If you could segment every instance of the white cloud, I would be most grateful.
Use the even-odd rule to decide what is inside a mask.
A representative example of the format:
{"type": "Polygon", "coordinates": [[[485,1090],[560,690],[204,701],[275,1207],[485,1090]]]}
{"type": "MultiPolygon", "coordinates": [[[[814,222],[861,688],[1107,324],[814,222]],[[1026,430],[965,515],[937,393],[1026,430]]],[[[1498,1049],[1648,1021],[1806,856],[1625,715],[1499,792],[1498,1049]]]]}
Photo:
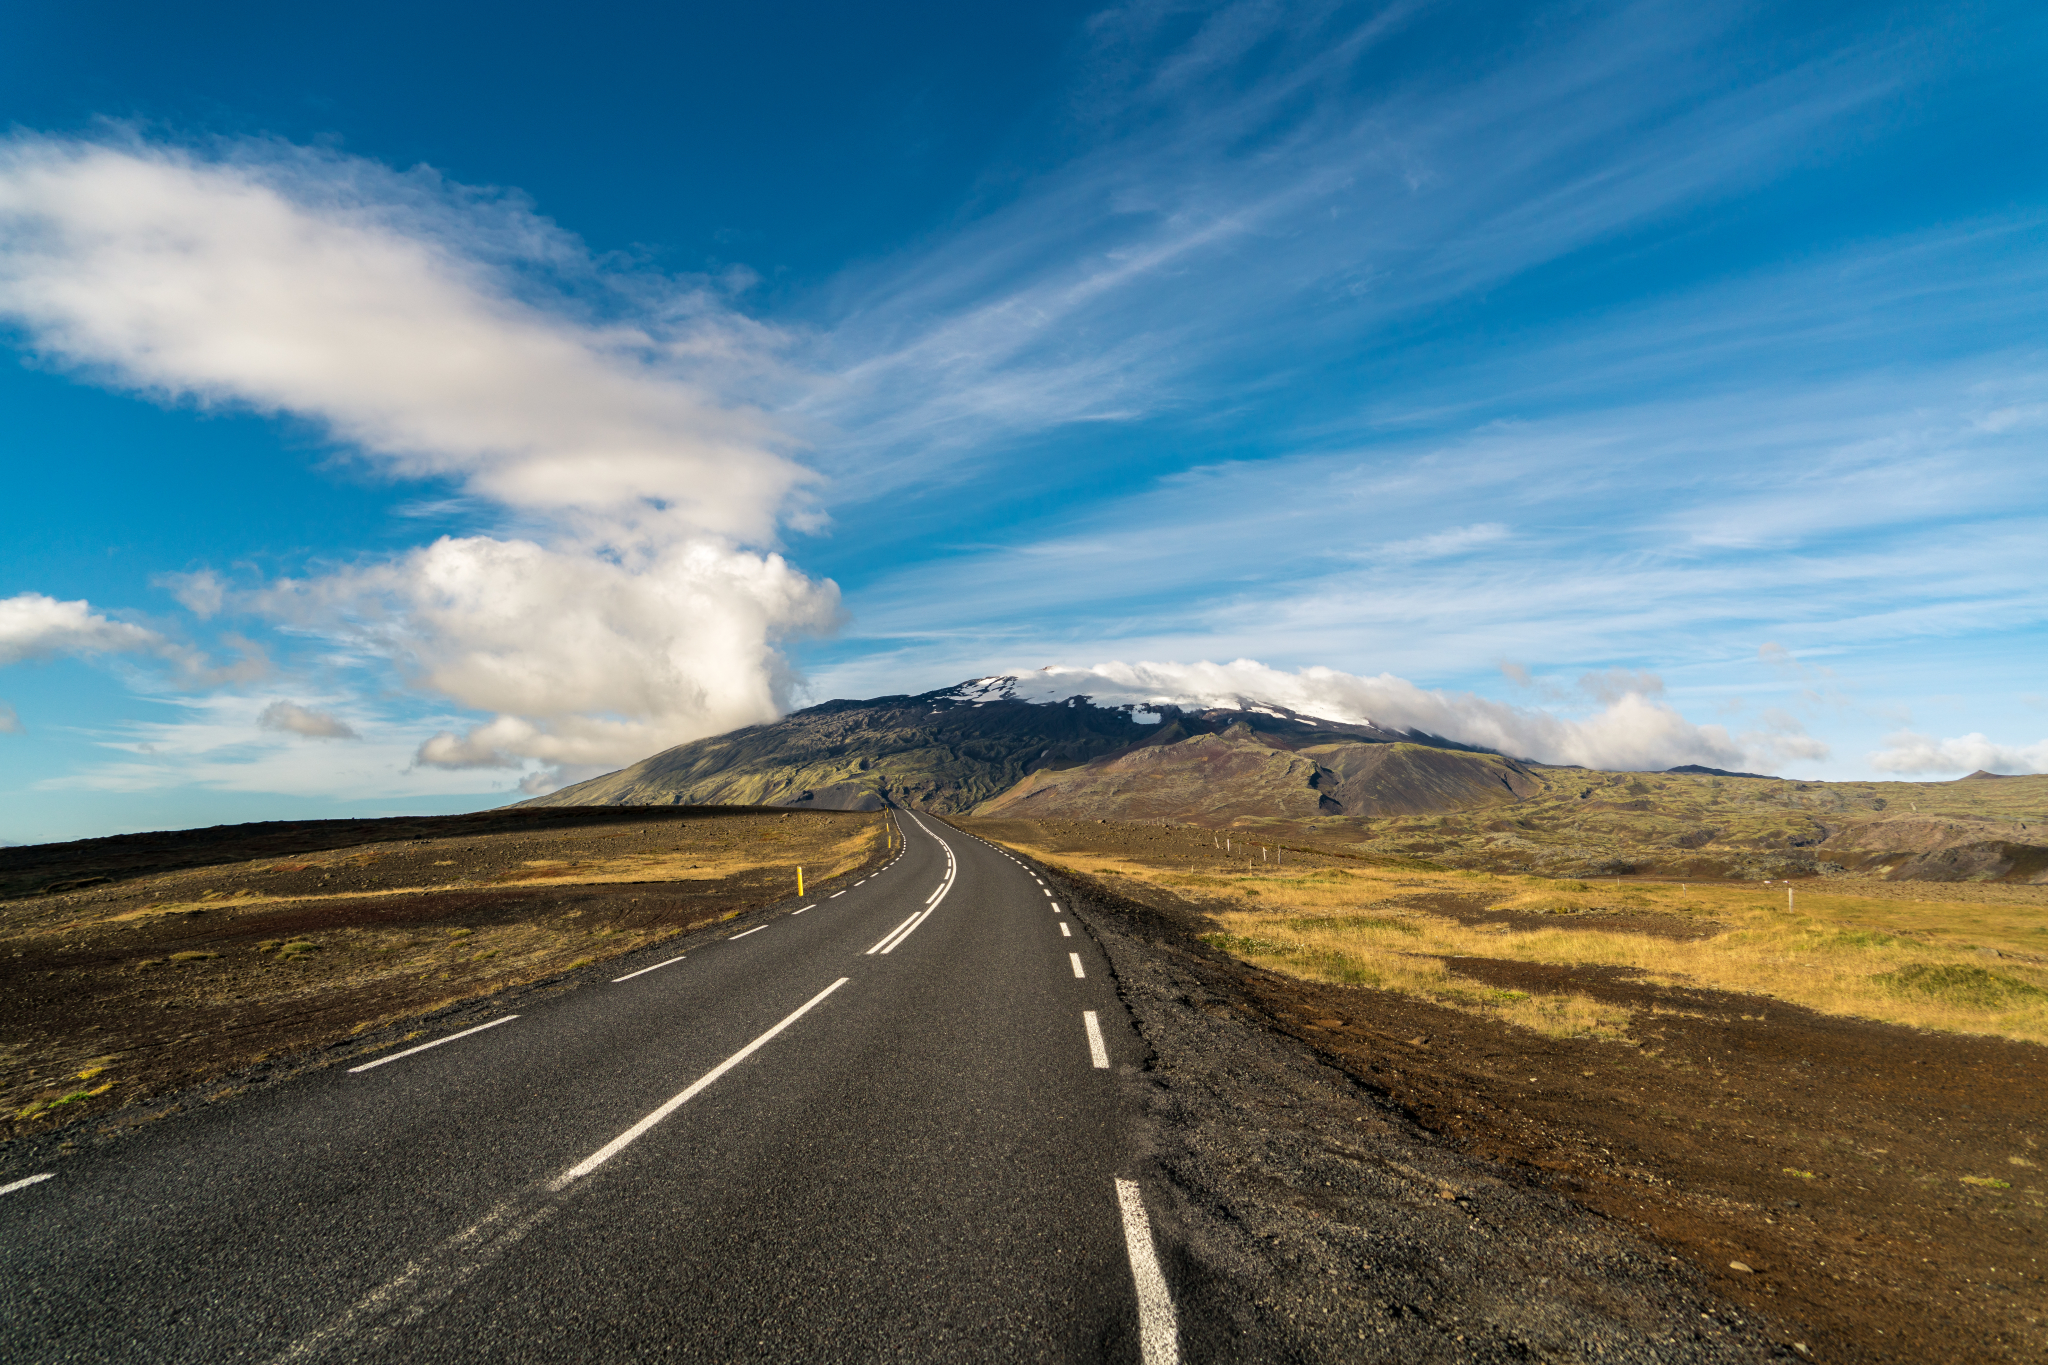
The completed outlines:
{"type": "Polygon", "coordinates": [[[175,647],[155,631],[112,619],[94,611],[85,600],[63,601],[31,592],[0,600],[0,667],[63,656],[82,657],[122,653],[168,653],[175,647]]]}
{"type": "Polygon", "coordinates": [[[1372,554],[1377,558],[1395,560],[1425,560],[1461,555],[1476,547],[1498,542],[1509,537],[1508,528],[1498,523],[1479,523],[1379,546],[1372,554]]]}
{"type": "Polygon", "coordinates": [[[344,721],[328,713],[312,710],[289,701],[280,700],[270,704],[258,717],[258,723],[264,729],[291,733],[310,738],[359,739],[358,733],[344,721]]]}
{"type": "MultiPolygon", "coordinates": [[[[507,534],[453,538],[383,560],[237,591],[209,569],[159,579],[196,615],[248,610],[386,655],[415,685],[495,716],[485,724],[427,739],[413,759],[426,767],[519,765],[617,766],[664,746],[777,714],[789,685],[776,641],[836,623],[837,588],[810,580],[764,549],[811,479],[773,422],[733,394],[777,383],[776,335],[722,306],[711,284],[606,273],[574,239],[514,201],[354,159],[265,142],[224,143],[208,150],[20,136],[0,146],[0,306],[44,356],[98,381],[162,397],[308,418],[392,477],[451,481],[471,503],[503,510],[507,534]]],[[[105,641],[135,628],[104,622],[105,641]]]]}
{"type": "Polygon", "coordinates": [[[534,272],[574,273],[586,258],[576,242],[521,207],[364,162],[267,143],[231,144],[210,160],[184,149],[19,137],[0,147],[0,310],[21,324],[42,353],[143,392],[310,417],[403,477],[445,477],[502,506],[590,518],[601,534],[697,532],[756,539],[772,536],[777,509],[807,473],[775,448],[786,443],[760,412],[719,400],[713,387],[761,360],[768,336],[698,293],[673,292],[660,306],[670,316],[608,323],[566,297],[539,307],[534,272]]]}
{"type": "Polygon", "coordinates": [[[23,732],[23,727],[15,710],[9,705],[4,702],[0,702],[0,734],[18,734],[23,732]]]}
{"type": "Polygon", "coordinates": [[[619,765],[675,743],[776,717],[785,706],[790,678],[776,665],[775,641],[795,630],[827,630],[837,618],[837,590],[811,582],[776,556],[746,554],[690,542],[627,563],[528,542],[473,537],[443,539],[399,559],[307,581],[284,581],[262,592],[258,604],[273,615],[313,624],[396,660],[416,685],[496,717],[462,733],[438,733],[419,747],[417,762],[436,767],[513,767],[524,757],[581,769],[619,765]]]}
{"type": "Polygon", "coordinates": [[[1697,725],[1641,689],[1616,692],[1599,712],[1579,720],[1501,703],[1472,694],[1423,689],[1389,673],[1367,678],[1316,666],[1290,673],[1243,658],[1230,663],[1101,663],[1087,669],[1057,667],[1017,672],[1019,694],[1038,701],[1087,694],[1099,704],[1146,703],[1190,705],[1230,705],[1257,700],[1327,719],[1426,732],[1544,762],[1623,770],[1655,770],[1692,763],[1731,768],[1751,760],[1749,753],[1720,726],[1697,725]]]}
{"type": "MultiPolygon", "coordinates": [[[[1302,386],[1272,384],[1275,373],[1317,367],[1362,337],[1701,203],[1743,192],[1798,165],[1805,140],[1845,121],[1908,75],[1887,68],[1888,42],[1843,48],[1803,65],[1756,65],[1739,77],[1697,58],[1729,21],[1725,11],[1662,7],[1580,11],[1505,49],[1472,49],[1471,60],[1390,82],[1370,74],[1403,31],[1457,22],[1424,6],[1397,5],[1359,16],[1325,6],[1249,2],[1208,8],[1195,33],[1146,18],[1090,24],[1102,49],[1077,51],[1091,137],[1070,161],[1018,184],[950,234],[836,280],[844,315],[826,339],[840,382],[817,391],[809,410],[844,432],[850,455],[869,464],[873,493],[972,470],[1006,439],[1071,423],[1127,420],[1216,404],[1219,393],[1250,402],[1269,384],[1292,399],[1274,423],[1304,421],[1302,386]]],[[[1375,384],[1332,383],[1350,405],[1375,384]]]]}
{"type": "Polygon", "coordinates": [[[1979,732],[1941,740],[1903,729],[1886,736],[1885,748],[1869,755],[1871,766],[1881,771],[1905,774],[1936,773],[1965,773],[1981,770],[2011,774],[2048,772],[2048,738],[2031,745],[2007,745],[1994,742],[1979,732]]]}
{"type": "Polygon", "coordinates": [[[190,573],[159,574],[152,580],[153,585],[168,590],[181,605],[202,620],[218,615],[224,607],[228,586],[221,576],[208,568],[190,573]]]}

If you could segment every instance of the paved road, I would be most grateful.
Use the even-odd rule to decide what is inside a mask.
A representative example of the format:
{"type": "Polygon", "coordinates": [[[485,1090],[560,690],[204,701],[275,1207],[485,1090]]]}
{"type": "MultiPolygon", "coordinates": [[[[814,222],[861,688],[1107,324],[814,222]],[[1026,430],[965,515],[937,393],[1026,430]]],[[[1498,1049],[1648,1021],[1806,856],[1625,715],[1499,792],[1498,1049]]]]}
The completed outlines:
{"type": "Polygon", "coordinates": [[[579,988],[484,1028],[352,1073],[339,1068],[158,1124],[0,1196],[0,1352],[8,1361],[1140,1360],[1175,1358],[1171,1298],[1151,1259],[1143,1201],[1119,1124],[1113,1074],[1137,1049],[1098,952],[1026,865],[967,834],[904,814],[905,852],[859,886],[740,919],[725,936],[620,960],[620,981],[579,988]]]}

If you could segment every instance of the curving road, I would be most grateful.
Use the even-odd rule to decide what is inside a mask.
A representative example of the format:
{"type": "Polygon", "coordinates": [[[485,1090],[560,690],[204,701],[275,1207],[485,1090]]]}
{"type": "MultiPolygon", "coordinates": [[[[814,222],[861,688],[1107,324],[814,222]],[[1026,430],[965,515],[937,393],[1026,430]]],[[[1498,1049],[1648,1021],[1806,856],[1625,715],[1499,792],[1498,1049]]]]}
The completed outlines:
{"type": "Polygon", "coordinates": [[[723,932],[613,963],[619,975],[473,1027],[163,1122],[0,1193],[0,1354],[10,1361],[1141,1360],[1151,1365],[1178,1359],[1172,1307],[1120,1122],[1113,1068],[1136,1060],[1136,1042],[1098,951],[1027,864],[969,835],[905,813],[905,851],[862,883],[743,918],[723,932]]]}

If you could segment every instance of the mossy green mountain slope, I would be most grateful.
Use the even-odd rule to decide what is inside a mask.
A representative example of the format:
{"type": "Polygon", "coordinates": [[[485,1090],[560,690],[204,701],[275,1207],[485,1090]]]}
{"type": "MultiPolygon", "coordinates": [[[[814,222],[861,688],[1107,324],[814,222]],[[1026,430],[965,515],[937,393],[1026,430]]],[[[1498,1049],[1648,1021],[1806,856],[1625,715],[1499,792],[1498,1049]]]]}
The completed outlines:
{"type": "Polygon", "coordinates": [[[1292,743],[1239,721],[1219,733],[1166,734],[1144,744],[1070,768],[1037,771],[974,810],[977,817],[1167,819],[1214,825],[1257,816],[1295,820],[1421,813],[1507,804],[1540,789],[1524,766],[1499,755],[1441,748],[1409,742],[1375,742],[1346,739],[1317,743],[1292,743]]]}

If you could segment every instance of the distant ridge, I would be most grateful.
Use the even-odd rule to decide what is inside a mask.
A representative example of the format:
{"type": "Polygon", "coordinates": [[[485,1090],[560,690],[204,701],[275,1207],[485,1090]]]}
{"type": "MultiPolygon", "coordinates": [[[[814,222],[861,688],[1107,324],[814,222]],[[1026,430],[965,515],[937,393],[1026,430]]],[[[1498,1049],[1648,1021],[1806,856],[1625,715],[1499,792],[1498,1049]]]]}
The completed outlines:
{"type": "Polygon", "coordinates": [[[1980,769],[1956,780],[1961,781],[1967,781],[1979,779],[2004,779],[2014,775],[1994,773],[1984,769],[1980,769]]]}
{"type": "Polygon", "coordinates": [[[1698,765],[1684,765],[1663,770],[1666,774],[1689,775],[1701,775],[1732,778],[1747,778],[1769,780],[1782,780],[1773,775],[1760,774],[1725,770],[1698,765]]]}

